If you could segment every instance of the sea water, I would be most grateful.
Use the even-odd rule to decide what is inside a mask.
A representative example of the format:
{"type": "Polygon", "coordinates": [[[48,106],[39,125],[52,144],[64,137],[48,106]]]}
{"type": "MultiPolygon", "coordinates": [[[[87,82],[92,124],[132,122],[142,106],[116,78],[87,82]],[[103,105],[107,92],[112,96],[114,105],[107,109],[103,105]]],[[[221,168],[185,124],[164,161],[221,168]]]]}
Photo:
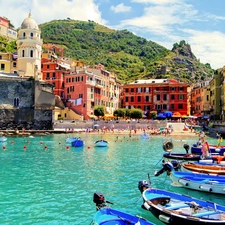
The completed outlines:
{"type": "MultiPolygon", "coordinates": [[[[154,136],[149,139],[144,139],[139,135],[129,137],[128,134],[115,135],[82,133],[83,134],[58,134],[42,136],[26,137],[8,137],[7,142],[0,144],[0,224],[65,224],[88,225],[91,223],[93,216],[96,211],[93,196],[94,192],[102,192],[107,200],[114,203],[111,207],[136,215],[142,216],[156,224],[163,224],[153,217],[150,212],[146,211],[141,208],[142,202],[141,195],[138,189],[138,180],[150,180],[153,187],[164,189],[219,203],[225,205],[224,196],[214,194],[195,191],[171,186],[171,181],[165,173],[159,177],[154,177],[154,172],[161,168],[161,163],[163,152],[162,144],[164,140],[169,140],[173,141],[174,147],[174,152],[185,152],[183,145],[187,143],[190,145],[197,141],[199,137],[173,136],[168,137],[162,136],[154,136]],[[79,137],[85,140],[85,146],[81,148],[72,147],[65,141],[67,137],[79,137]],[[94,147],[94,142],[103,138],[109,142],[109,147],[94,147]]],[[[209,144],[215,144],[216,140],[208,138],[209,144]]]]}

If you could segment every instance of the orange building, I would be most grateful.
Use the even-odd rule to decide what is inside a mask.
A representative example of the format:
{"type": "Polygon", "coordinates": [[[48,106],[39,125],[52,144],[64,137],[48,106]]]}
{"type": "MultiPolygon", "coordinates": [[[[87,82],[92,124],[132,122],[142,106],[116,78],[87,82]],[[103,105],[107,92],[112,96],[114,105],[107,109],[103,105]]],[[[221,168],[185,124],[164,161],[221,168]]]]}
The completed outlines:
{"type": "Polygon", "coordinates": [[[136,80],[135,82],[128,84],[124,84],[121,96],[121,103],[122,107],[130,109],[131,108],[138,108],[144,111],[144,112],[149,111],[165,112],[164,111],[178,112],[182,115],[187,115],[187,84],[182,82],[177,81],[173,79],[150,79],[148,80],[136,80]]]}

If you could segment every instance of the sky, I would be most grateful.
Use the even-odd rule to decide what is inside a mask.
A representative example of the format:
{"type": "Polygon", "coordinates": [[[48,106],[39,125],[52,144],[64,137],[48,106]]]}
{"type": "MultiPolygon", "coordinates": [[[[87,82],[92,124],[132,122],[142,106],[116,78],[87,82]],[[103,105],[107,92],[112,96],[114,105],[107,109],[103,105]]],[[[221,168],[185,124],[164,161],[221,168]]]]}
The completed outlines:
{"type": "Polygon", "coordinates": [[[178,43],[184,39],[191,47],[192,51],[200,62],[204,63],[209,63],[213,69],[222,68],[225,64],[225,0],[126,0],[122,1],[116,0],[6,0],[0,0],[0,16],[8,18],[15,27],[18,28],[31,11],[33,19],[39,24],[56,19],[64,19],[68,18],[85,21],[92,20],[100,24],[116,30],[122,30],[126,29],[138,36],[142,37],[155,42],[171,50],[174,43],[178,43]]]}

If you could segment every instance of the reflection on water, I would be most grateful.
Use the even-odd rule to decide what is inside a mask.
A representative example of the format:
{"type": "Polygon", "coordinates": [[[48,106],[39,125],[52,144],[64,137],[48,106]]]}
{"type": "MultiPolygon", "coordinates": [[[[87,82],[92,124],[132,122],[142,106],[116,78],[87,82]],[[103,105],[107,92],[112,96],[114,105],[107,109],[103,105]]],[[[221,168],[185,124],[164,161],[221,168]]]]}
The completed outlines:
{"type": "MultiPolygon", "coordinates": [[[[139,180],[148,179],[148,172],[153,186],[159,188],[164,188],[168,190],[182,193],[216,202],[221,204],[225,204],[224,200],[218,195],[194,191],[182,188],[173,187],[169,178],[165,174],[158,177],[154,177],[154,172],[161,167],[161,161],[163,152],[162,147],[164,136],[157,136],[147,140],[143,139],[139,135],[130,137],[127,135],[104,135],[104,139],[109,141],[109,147],[103,148],[94,147],[94,142],[99,139],[99,135],[82,133],[78,135],[86,142],[84,148],[74,148],[69,146],[66,142],[67,135],[62,134],[30,138],[14,137],[9,137],[7,143],[0,145],[0,163],[1,167],[0,174],[1,177],[0,188],[1,203],[0,208],[0,224],[90,224],[95,211],[95,206],[93,202],[93,193],[97,191],[102,192],[109,201],[114,202],[113,207],[136,215],[140,215],[158,224],[162,224],[157,220],[148,212],[141,209],[142,200],[137,186],[139,180]]],[[[184,143],[192,144],[198,140],[197,136],[191,139],[183,137],[171,137],[174,144],[174,151],[181,152],[186,152],[183,148],[184,143]]],[[[209,139],[209,143],[216,142],[216,140],[209,139]]]]}

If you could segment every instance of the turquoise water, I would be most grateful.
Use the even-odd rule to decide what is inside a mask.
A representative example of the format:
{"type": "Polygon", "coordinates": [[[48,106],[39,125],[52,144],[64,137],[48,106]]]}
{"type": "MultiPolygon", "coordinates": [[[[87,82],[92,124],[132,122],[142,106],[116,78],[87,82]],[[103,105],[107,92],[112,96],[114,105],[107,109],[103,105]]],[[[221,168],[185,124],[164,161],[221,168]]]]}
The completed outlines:
{"type": "MultiPolygon", "coordinates": [[[[142,216],[156,224],[162,224],[149,213],[141,208],[142,201],[140,193],[137,187],[139,180],[147,179],[150,172],[152,184],[155,187],[186,194],[196,197],[205,199],[225,205],[224,196],[194,191],[182,188],[172,187],[170,179],[164,174],[159,177],[153,177],[155,170],[159,169],[161,165],[160,160],[163,154],[162,145],[165,136],[157,136],[153,137],[149,140],[144,140],[139,136],[132,137],[120,135],[118,139],[116,135],[105,135],[102,137],[110,142],[108,148],[94,148],[94,141],[102,138],[96,134],[88,134],[84,133],[78,135],[85,140],[85,148],[68,148],[65,142],[68,135],[64,134],[51,135],[47,136],[35,136],[35,138],[9,137],[6,144],[0,144],[0,224],[66,224],[89,225],[95,212],[95,206],[93,202],[93,193],[99,191],[103,193],[108,201],[114,202],[113,208],[123,210],[129,213],[142,216]]],[[[183,137],[172,137],[174,145],[174,152],[184,152],[182,144],[187,143],[191,144],[197,141],[197,137],[191,139],[183,137]]],[[[209,144],[216,143],[216,140],[208,139],[209,144]]]]}

